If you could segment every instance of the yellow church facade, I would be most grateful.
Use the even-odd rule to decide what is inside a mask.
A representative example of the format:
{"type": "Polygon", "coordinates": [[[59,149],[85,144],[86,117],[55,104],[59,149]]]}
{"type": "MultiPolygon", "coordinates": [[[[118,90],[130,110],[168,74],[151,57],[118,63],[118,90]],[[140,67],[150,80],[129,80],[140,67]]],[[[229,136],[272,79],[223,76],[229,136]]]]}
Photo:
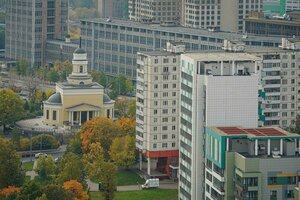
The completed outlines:
{"type": "Polygon", "coordinates": [[[74,51],[72,64],[73,68],[72,72],[67,79],[67,82],[57,83],[56,86],[56,93],[50,96],[48,100],[43,102],[43,124],[68,128],[81,126],[85,122],[96,117],[103,117],[114,118],[114,101],[110,99],[108,95],[104,94],[104,88],[99,84],[92,81],[92,77],[88,73],[87,68],[88,62],[86,53],[83,49],[79,48],[74,51]]]}

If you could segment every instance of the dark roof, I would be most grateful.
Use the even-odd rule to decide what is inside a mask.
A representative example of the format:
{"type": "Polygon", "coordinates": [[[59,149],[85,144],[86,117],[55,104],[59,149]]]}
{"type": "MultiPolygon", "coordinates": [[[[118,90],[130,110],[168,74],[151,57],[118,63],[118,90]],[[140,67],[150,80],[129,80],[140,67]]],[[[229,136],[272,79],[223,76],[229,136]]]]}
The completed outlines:
{"type": "Polygon", "coordinates": [[[74,51],[74,53],[79,54],[86,54],[86,51],[83,49],[79,47],[74,51]]]}
{"type": "Polygon", "coordinates": [[[103,102],[106,103],[107,103],[111,101],[110,97],[106,94],[104,94],[103,97],[103,102]]]}
{"type": "Polygon", "coordinates": [[[61,97],[60,93],[56,93],[52,95],[51,95],[47,101],[47,103],[57,104],[61,104],[62,103],[61,98],[61,97]]]}

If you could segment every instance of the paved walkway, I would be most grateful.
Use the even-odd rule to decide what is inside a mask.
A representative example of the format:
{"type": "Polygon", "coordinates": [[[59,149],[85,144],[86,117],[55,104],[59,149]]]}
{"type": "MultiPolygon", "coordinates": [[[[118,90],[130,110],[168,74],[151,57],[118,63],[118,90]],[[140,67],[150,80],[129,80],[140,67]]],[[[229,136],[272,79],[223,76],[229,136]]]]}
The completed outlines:
{"type": "MultiPolygon", "coordinates": [[[[163,180],[159,182],[161,183],[160,184],[159,188],[162,189],[178,189],[178,183],[168,180],[163,180]]],[[[130,185],[126,186],[117,186],[117,191],[131,191],[142,190],[141,185],[130,185]]],[[[99,191],[98,186],[98,184],[91,181],[92,180],[87,180],[88,187],[90,188],[90,191],[99,191]]]]}
{"type": "Polygon", "coordinates": [[[34,171],[27,171],[25,175],[28,176],[30,176],[30,180],[34,180],[35,177],[39,175],[34,171]]]}

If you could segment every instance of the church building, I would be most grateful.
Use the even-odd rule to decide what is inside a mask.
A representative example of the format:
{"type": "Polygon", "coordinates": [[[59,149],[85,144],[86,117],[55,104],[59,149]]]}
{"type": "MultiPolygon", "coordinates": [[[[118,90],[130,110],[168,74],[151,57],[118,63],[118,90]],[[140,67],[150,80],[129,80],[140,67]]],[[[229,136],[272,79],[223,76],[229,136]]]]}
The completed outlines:
{"type": "Polygon", "coordinates": [[[43,120],[44,124],[49,125],[68,128],[81,126],[85,122],[90,119],[97,117],[101,117],[114,118],[114,105],[115,101],[111,100],[108,95],[104,94],[104,87],[97,83],[92,81],[92,78],[87,69],[88,64],[86,51],[80,47],[74,51],[72,60],[73,68],[72,73],[67,77],[67,82],[57,83],[56,86],[56,93],[49,97],[49,99],[43,102],[43,120]]]}

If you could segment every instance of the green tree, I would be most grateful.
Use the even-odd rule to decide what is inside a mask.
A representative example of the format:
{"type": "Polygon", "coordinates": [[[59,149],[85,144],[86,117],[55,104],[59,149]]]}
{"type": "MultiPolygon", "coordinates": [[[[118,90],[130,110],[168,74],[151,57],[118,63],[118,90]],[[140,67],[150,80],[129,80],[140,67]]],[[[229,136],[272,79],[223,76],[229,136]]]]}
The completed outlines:
{"type": "Polygon", "coordinates": [[[23,102],[18,95],[17,95],[11,90],[8,89],[0,91],[0,126],[2,125],[4,126],[13,124],[20,119],[21,119],[24,113],[23,104],[23,102]]]}
{"type": "Polygon", "coordinates": [[[18,200],[34,200],[39,197],[42,196],[41,187],[36,181],[30,181],[26,183],[20,188],[20,192],[18,196],[18,200]]]}
{"type": "Polygon", "coordinates": [[[55,149],[59,147],[59,142],[54,136],[47,134],[42,134],[32,137],[32,149],[35,150],[42,150],[51,149],[55,149]]]}
{"type": "Polygon", "coordinates": [[[133,136],[125,135],[127,136],[119,137],[115,138],[113,141],[109,152],[111,160],[119,167],[124,166],[128,169],[129,166],[135,163],[135,156],[136,158],[135,151],[135,137],[133,136]]]}
{"type": "Polygon", "coordinates": [[[103,192],[103,196],[105,200],[112,200],[114,196],[114,192],[116,191],[116,181],[115,183],[116,178],[117,168],[114,164],[110,162],[106,162],[104,159],[103,153],[103,149],[100,145],[100,143],[94,143],[93,142],[92,147],[90,152],[84,155],[84,159],[87,167],[89,176],[101,181],[101,189],[103,192]]]}
{"type": "Polygon", "coordinates": [[[128,109],[127,116],[131,118],[136,118],[136,101],[135,100],[131,100],[129,104],[128,109]]]}
{"type": "Polygon", "coordinates": [[[47,200],[55,200],[59,199],[64,200],[73,200],[74,198],[72,193],[68,191],[66,191],[61,185],[57,185],[51,184],[50,185],[46,185],[42,190],[44,196],[45,195],[47,200]]]}
{"type": "Polygon", "coordinates": [[[22,171],[20,158],[17,153],[11,141],[4,139],[0,138],[0,188],[4,188],[10,186],[20,186],[23,184],[24,180],[24,172],[22,171]]]}
{"type": "Polygon", "coordinates": [[[52,70],[48,72],[47,75],[47,80],[53,82],[58,82],[60,77],[58,73],[55,71],[52,70]]]}
{"type": "Polygon", "coordinates": [[[48,157],[42,156],[37,160],[37,163],[35,169],[34,169],[38,174],[43,181],[51,179],[54,174],[55,174],[56,170],[56,166],[55,164],[52,156],[46,156],[48,157]]]}
{"type": "Polygon", "coordinates": [[[93,81],[94,81],[105,87],[107,87],[109,84],[110,83],[108,78],[106,74],[105,76],[105,73],[101,71],[93,71],[92,70],[91,75],[93,79],[93,81]]]}
{"type": "Polygon", "coordinates": [[[74,138],[71,139],[67,147],[67,152],[70,152],[76,154],[81,157],[82,155],[81,142],[80,138],[80,134],[78,133],[77,133],[74,138]]]}
{"type": "Polygon", "coordinates": [[[25,76],[29,74],[30,70],[30,65],[27,61],[26,59],[22,59],[18,60],[16,64],[16,68],[18,75],[20,75],[25,76]]]}
{"type": "Polygon", "coordinates": [[[76,180],[82,184],[82,185],[86,186],[85,176],[85,172],[83,162],[82,162],[80,157],[77,155],[73,153],[66,153],[62,158],[58,166],[59,170],[59,172],[57,176],[56,181],[58,184],[62,184],[67,181],[72,180],[76,180]]]}

